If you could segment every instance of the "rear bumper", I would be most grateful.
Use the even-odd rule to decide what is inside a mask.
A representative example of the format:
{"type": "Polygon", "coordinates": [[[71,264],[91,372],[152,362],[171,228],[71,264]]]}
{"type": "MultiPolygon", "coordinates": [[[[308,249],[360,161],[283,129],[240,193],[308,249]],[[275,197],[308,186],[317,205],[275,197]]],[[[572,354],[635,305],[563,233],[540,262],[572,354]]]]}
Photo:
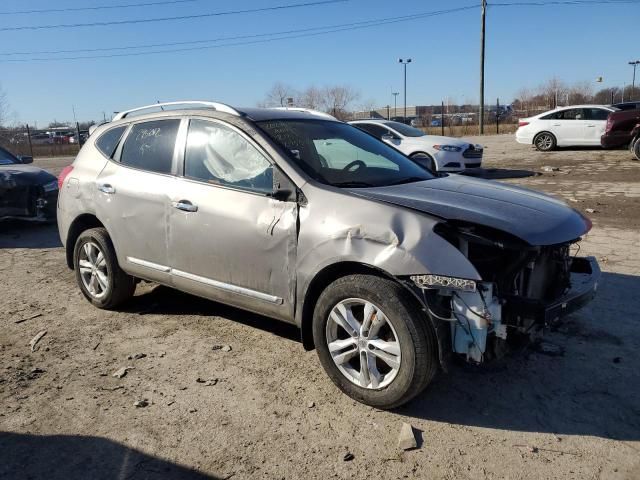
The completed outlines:
{"type": "Polygon", "coordinates": [[[506,299],[503,312],[508,319],[527,319],[541,325],[548,325],[556,323],[562,318],[578,310],[591,301],[595,296],[601,274],[601,271],[595,257],[577,257],[572,260],[571,269],[571,289],[560,298],[548,302],[513,296],[506,299]]]}
{"type": "Polygon", "coordinates": [[[613,134],[609,133],[601,136],[601,146],[604,148],[614,148],[626,146],[631,142],[632,138],[629,133],[621,134],[613,134]]]}

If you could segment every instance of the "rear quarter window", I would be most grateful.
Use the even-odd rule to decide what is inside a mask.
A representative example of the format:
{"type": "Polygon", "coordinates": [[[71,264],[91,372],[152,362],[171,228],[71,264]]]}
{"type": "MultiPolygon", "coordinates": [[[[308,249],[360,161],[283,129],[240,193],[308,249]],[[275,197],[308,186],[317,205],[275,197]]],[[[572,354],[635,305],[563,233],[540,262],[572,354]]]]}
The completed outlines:
{"type": "Polygon", "coordinates": [[[116,127],[108,130],[101,135],[96,141],[96,146],[101,153],[107,157],[111,158],[123,134],[127,127],[126,124],[122,126],[116,127]]]}

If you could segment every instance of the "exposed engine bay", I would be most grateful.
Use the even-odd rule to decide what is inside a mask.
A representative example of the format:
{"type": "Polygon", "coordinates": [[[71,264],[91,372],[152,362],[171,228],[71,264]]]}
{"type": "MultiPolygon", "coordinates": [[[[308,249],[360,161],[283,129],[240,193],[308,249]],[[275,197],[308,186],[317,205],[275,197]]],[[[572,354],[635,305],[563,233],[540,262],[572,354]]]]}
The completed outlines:
{"type": "Polygon", "coordinates": [[[469,260],[480,274],[482,281],[454,278],[436,275],[418,275],[410,277],[414,284],[420,288],[433,319],[450,323],[451,350],[476,364],[500,356],[507,351],[509,342],[529,335],[536,330],[556,324],[561,317],[578,309],[594,296],[600,272],[595,259],[572,256],[571,250],[579,251],[579,238],[562,244],[546,246],[532,246],[506,233],[479,226],[443,223],[436,226],[436,232],[458,248],[469,260]]]}

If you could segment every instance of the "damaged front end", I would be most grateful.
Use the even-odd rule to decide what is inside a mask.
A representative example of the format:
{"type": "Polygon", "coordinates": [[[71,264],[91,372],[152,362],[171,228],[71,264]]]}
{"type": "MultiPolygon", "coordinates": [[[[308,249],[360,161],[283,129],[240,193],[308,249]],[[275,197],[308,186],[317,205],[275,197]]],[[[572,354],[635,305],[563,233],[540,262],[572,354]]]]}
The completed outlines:
{"type": "Polygon", "coordinates": [[[553,325],[566,315],[582,307],[594,297],[601,272],[594,257],[573,257],[571,251],[580,239],[574,239],[560,244],[544,246],[532,246],[513,236],[490,228],[459,222],[443,222],[434,227],[435,232],[457,248],[478,271],[481,281],[448,277],[439,275],[412,275],[408,279],[414,289],[418,289],[433,318],[450,324],[452,352],[465,356],[468,361],[479,363],[500,356],[508,350],[508,345],[538,329],[553,325]]]}
{"type": "Polygon", "coordinates": [[[0,220],[17,219],[33,221],[50,221],[55,219],[58,190],[57,179],[44,184],[34,183],[30,177],[0,172],[0,220]]]}

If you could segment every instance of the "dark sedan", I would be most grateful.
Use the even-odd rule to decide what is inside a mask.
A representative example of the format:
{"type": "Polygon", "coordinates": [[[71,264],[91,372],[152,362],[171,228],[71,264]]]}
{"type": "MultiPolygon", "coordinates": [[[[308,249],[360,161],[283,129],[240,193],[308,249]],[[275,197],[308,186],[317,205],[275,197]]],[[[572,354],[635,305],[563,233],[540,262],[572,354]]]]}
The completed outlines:
{"type": "Polygon", "coordinates": [[[33,161],[32,157],[15,155],[0,146],[0,220],[11,219],[23,219],[33,221],[51,221],[56,219],[56,207],[58,192],[58,182],[55,176],[44,170],[27,164],[33,161]]]}

